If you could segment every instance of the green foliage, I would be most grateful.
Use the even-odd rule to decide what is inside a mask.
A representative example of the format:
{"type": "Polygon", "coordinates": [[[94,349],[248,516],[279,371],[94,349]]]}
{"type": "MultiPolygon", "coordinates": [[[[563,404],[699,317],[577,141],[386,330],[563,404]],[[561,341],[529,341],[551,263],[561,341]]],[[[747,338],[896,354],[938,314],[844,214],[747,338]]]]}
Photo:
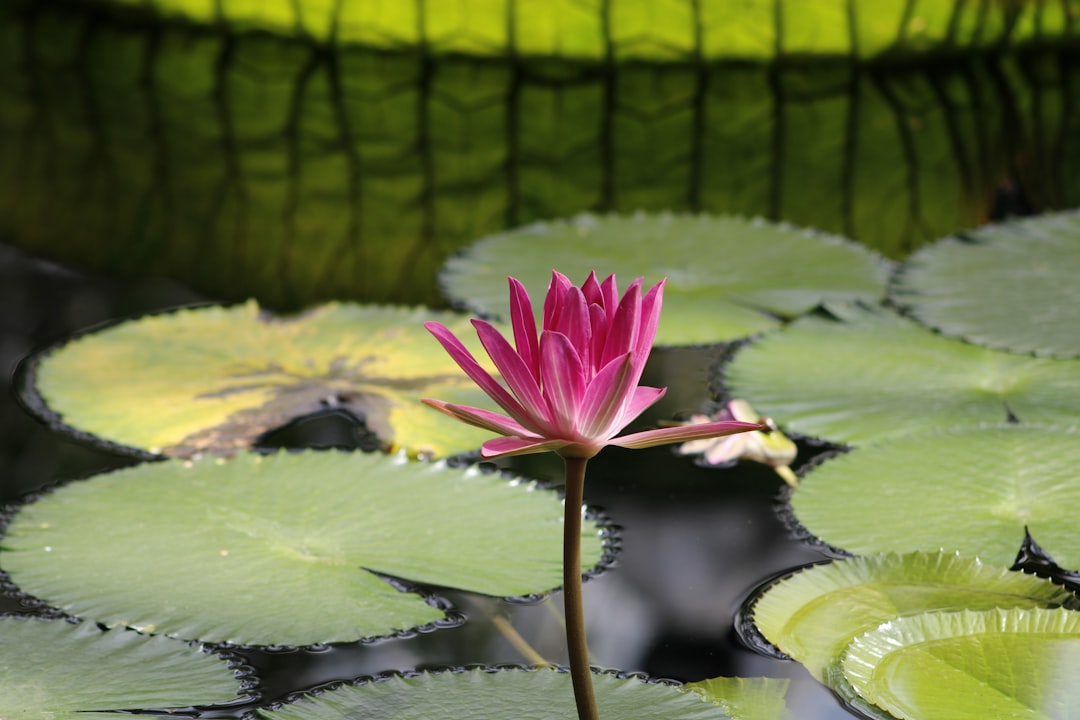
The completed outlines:
{"type": "Polygon", "coordinates": [[[580,283],[594,268],[604,268],[603,274],[617,273],[622,283],[643,275],[646,287],[668,278],[657,344],[686,345],[731,341],[779,327],[780,320],[796,317],[825,302],[858,301],[877,303],[883,295],[887,265],[878,256],[841,238],[776,224],[730,217],[637,214],[630,216],[580,216],[571,220],[541,223],[481,239],[447,262],[440,279],[449,297],[479,313],[507,319],[509,312],[506,288],[506,274],[519,278],[534,297],[544,294],[553,267],[580,283]]]}
{"type": "Polygon", "coordinates": [[[104,633],[91,621],[74,625],[66,621],[7,616],[0,619],[0,716],[7,718],[47,718],[51,720],[115,720],[120,717],[160,717],[162,710],[235,701],[245,687],[225,658],[164,637],[148,637],[118,628],[104,633]],[[158,712],[115,715],[115,710],[154,710],[158,712]]]}
{"type": "Polygon", "coordinates": [[[938,550],[955,551],[1001,565],[1011,565],[1020,549],[1027,528],[1040,545],[1064,568],[1080,568],[1080,540],[1075,531],[1075,510],[1080,504],[1080,486],[1075,481],[1075,471],[1080,461],[1080,431],[1048,427],[1007,425],[969,428],[899,437],[829,459],[816,467],[792,493],[790,503],[794,515],[807,531],[827,544],[857,554],[938,550]]]}
{"type": "MultiPolygon", "coordinates": [[[[105,623],[206,641],[251,645],[309,645],[382,636],[443,620],[444,612],[415,594],[397,589],[378,574],[425,585],[456,588],[496,596],[522,596],[557,586],[561,580],[562,509],[558,496],[495,475],[378,455],[310,451],[305,453],[148,463],[65,486],[22,508],[9,525],[0,554],[0,563],[21,588],[69,612],[105,623]]],[[[598,564],[604,548],[595,523],[585,523],[582,540],[585,565],[598,564]]]]}
{"type": "MultiPolygon", "coordinates": [[[[726,369],[725,382],[731,396],[746,399],[758,412],[771,417],[785,430],[837,442],[860,445],[929,430],[1002,423],[1012,419],[1025,423],[1072,426],[1080,414],[1080,361],[1031,357],[987,349],[944,337],[884,309],[834,308],[843,320],[814,316],[803,318],[741,350],[726,369]]],[[[910,472],[906,465],[875,467],[874,474],[896,475],[910,472]]],[[[1024,324],[1025,314],[1013,314],[1014,322],[1024,324]]]]}
{"type": "Polygon", "coordinates": [[[1011,351],[1063,357],[1080,357],[1080,295],[1076,279],[1080,274],[1080,212],[1072,211],[986,226],[960,237],[943,239],[909,258],[890,295],[924,323],[944,333],[983,345],[1011,351]]]}
{"type": "Polygon", "coordinates": [[[1077,36],[1068,3],[868,0],[713,0],[706,2],[579,3],[575,0],[439,2],[209,2],[205,0],[46,2],[10,0],[0,5],[0,237],[34,253],[113,273],[167,275],[222,300],[258,299],[280,309],[330,299],[435,303],[435,273],[446,257],[475,238],[529,222],[587,211],[682,210],[760,216],[843,233],[896,258],[937,237],[979,224],[1000,181],[1007,175],[1021,185],[1018,194],[1038,208],[1076,205],[1077,115],[1068,111],[1077,73],[1071,57],[1035,53],[987,60],[979,53],[1007,46],[1049,45],[1077,36]],[[918,62],[946,54],[949,62],[918,62]]]}
{"type": "MultiPolygon", "coordinates": [[[[275,710],[259,712],[263,720],[338,720],[343,717],[367,717],[383,720],[418,720],[422,718],[442,718],[458,720],[491,720],[511,718],[518,720],[544,720],[575,717],[570,674],[549,669],[518,670],[424,673],[408,676],[394,676],[353,686],[343,686],[316,696],[308,696],[275,710]]],[[[716,705],[695,694],[667,685],[643,682],[636,678],[620,678],[612,674],[596,673],[593,678],[598,704],[606,716],[623,720],[720,720],[727,717],[716,705]]]]}

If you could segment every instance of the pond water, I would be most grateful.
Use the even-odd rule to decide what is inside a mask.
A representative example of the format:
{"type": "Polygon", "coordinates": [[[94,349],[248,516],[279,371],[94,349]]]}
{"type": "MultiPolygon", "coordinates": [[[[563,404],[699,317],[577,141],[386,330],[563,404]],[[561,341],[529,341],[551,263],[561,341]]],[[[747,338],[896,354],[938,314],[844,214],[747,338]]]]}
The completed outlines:
{"type": "MultiPolygon", "coordinates": [[[[616,563],[585,585],[586,618],[594,664],[685,681],[721,675],[792,677],[789,701],[801,720],[850,717],[799,664],[770,659],[745,648],[734,634],[734,618],[739,605],[758,582],[776,572],[824,557],[819,552],[792,539],[772,508],[784,482],[767,467],[747,464],[726,470],[698,467],[689,458],[674,458],[670,447],[631,452],[610,447],[590,464],[585,500],[621,528],[616,563]]],[[[257,651],[244,654],[262,678],[267,698],[278,698],[316,685],[399,669],[529,662],[492,617],[505,617],[530,647],[548,661],[565,662],[558,596],[534,603],[510,602],[450,591],[441,593],[466,620],[461,626],[406,638],[317,650],[257,651]]],[[[0,344],[9,370],[23,353],[96,323],[200,299],[179,285],[156,278],[127,284],[77,273],[6,250],[0,257],[4,327],[0,344]]],[[[3,424],[0,491],[6,502],[57,480],[77,478],[129,463],[127,459],[75,443],[33,421],[7,391],[0,400],[0,420],[3,424]]],[[[709,369],[722,353],[714,348],[655,352],[645,380],[671,386],[668,394],[649,416],[655,418],[698,410],[709,369]]],[[[362,429],[339,415],[303,421],[267,438],[267,445],[363,445],[362,429]]],[[[561,462],[553,456],[534,456],[508,467],[514,471],[553,484],[561,477],[561,462]]],[[[230,715],[247,708],[227,708],[209,715],[230,715]]],[[[5,599],[3,610],[19,610],[19,603],[5,599]]],[[[800,461],[818,448],[803,446],[800,461]]],[[[315,597],[310,611],[320,612],[315,597]]]]}
{"type": "MultiPolygon", "coordinates": [[[[554,61],[528,67],[454,55],[424,57],[356,49],[337,57],[262,32],[231,39],[180,23],[158,30],[149,44],[137,15],[85,14],[73,3],[76,20],[14,2],[24,10],[1,18],[12,37],[31,37],[19,53],[0,53],[0,69],[16,68],[20,81],[0,86],[0,106],[38,103],[34,112],[0,114],[0,239],[89,267],[127,273],[123,279],[77,272],[0,245],[0,359],[6,379],[24,354],[92,325],[185,303],[258,296],[270,305],[294,308],[325,296],[404,301],[433,300],[435,271],[448,251],[477,236],[533,220],[589,211],[684,210],[764,216],[848,234],[897,258],[930,239],[1011,213],[1080,205],[1079,61],[1073,52],[1030,52],[1011,57],[982,54],[921,64],[628,63],[613,75],[601,64],[554,61]],[[359,133],[347,163],[326,136],[373,128],[379,143],[359,133]],[[251,238],[285,248],[302,235],[307,245],[271,258],[251,238]],[[168,271],[209,295],[157,276],[168,271]],[[191,76],[206,77],[196,93],[186,85],[191,76]],[[249,213],[249,191],[266,206],[249,213]],[[113,61],[137,72],[113,73],[113,61]]],[[[730,469],[703,468],[665,448],[629,453],[611,447],[591,463],[585,499],[620,527],[616,565],[585,584],[586,618],[595,664],[687,682],[717,675],[791,677],[788,702],[799,720],[839,720],[852,716],[800,666],[752,652],[733,630],[739,605],[760,581],[780,571],[824,558],[820,551],[792,539],[774,509],[784,482],[768,468],[746,464],[730,469]]],[[[507,618],[526,645],[548,661],[565,662],[558,600],[522,604],[448,591],[442,594],[466,620],[458,627],[365,645],[245,653],[271,699],[330,682],[394,670],[529,661],[499,618],[507,618]]],[[[82,477],[132,461],[73,442],[33,421],[6,391],[0,399],[0,498],[9,502],[55,481],[82,477]]],[[[700,410],[718,349],[656,352],[645,379],[672,389],[649,419],[700,410]]],[[[273,435],[268,444],[356,445],[363,434],[342,416],[327,416],[273,435]]],[[[556,458],[532,458],[507,467],[554,484],[562,471],[556,458]]],[[[799,464],[822,448],[802,444],[799,464]]],[[[0,609],[19,610],[18,601],[0,598],[0,609]]],[[[227,708],[207,715],[234,715],[248,708],[227,708]]]]}

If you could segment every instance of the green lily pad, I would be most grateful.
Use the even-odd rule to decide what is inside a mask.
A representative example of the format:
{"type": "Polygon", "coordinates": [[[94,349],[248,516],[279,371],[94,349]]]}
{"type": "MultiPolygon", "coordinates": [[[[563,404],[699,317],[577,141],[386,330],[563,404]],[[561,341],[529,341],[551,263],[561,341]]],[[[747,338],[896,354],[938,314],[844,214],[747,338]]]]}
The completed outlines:
{"type": "Polygon", "coordinates": [[[891,290],[892,296],[922,322],[950,336],[956,336],[981,345],[1012,351],[1064,357],[1080,357],[1080,268],[1080,212],[1073,211],[983,227],[959,238],[946,238],[912,255],[891,290]]]}
{"type": "Polygon", "coordinates": [[[785,430],[842,443],[859,444],[931,429],[1002,423],[1010,419],[1031,423],[1073,426],[1080,415],[1080,361],[1022,356],[979,347],[942,336],[888,311],[846,306],[834,306],[844,321],[818,316],[803,317],[785,328],[741,349],[724,371],[729,394],[747,400],[757,411],[772,418],[785,430]]]}
{"type": "MultiPolygon", "coordinates": [[[[503,669],[494,673],[483,668],[454,672],[420,673],[407,676],[395,675],[354,685],[342,686],[315,696],[306,696],[276,709],[258,711],[264,720],[337,720],[348,717],[377,718],[381,720],[417,720],[421,718],[442,718],[458,720],[545,720],[576,717],[570,674],[551,669],[503,669]]],[[[623,678],[607,673],[593,673],[594,688],[601,716],[626,720],[719,720],[726,717],[719,707],[696,694],[667,684],[645,682],[635,677],[623,678]]]]}
{"type": "MultiPolygon", "coordinates": [[[[379,575],[430,586],[446,586],[494,596],[518,596],[541,592],[561,584],[562,504],[556,494],[473,469],[455,469],[376,454],[307,451],[303,453],[149,463],[64,486],[21,508],[9,524],[0,553],[0,565],[22,590],[72,614],[104,623],[199,640],[247,645],[299,645],[353,641],[444,621],[444,612],[413,593],[403,592],[379,575]]],[[[597,565],[605,551],[596,524],[583,527],[583,565],[597,565]]]]}
{"type": "Polygon", "coordinates": [[[419,403],[421,395],[494,409],[487,396],[472,383],[423,327],[424,320],[440,319],[482,358],[486,358],[466,317],[404,308],[327,304],[286,320],[263,315],[254,301],[241,306],[191,309],[129,321],[75,339],[37,358],[31,369],[29,405],[63,427],[113,443],[171,457],[188,457],[200,454],[228,455],[250,447],[262,433],[326,408],[341,408],[362,419],[389,450],[404,448],[411,456],[441,456],[477,448],[491,433],[457,422],[419,403]]]}
{"type": "Polygon", "coordinates": [[[8,616],[0,619],[0,718],[47,718],[51,720],[116,720],[123,717],[160,717],[164,709],[235,702],[249,687],[225,658],[164,637],[149,637],[125,630],[100,631],[95,624],[8,616]],[[154,713],[113,714],[117,711],[158,710],[154,713]]]}
{"type": "Polygon", "coordinates": [[[1080,506],[1080,485],[1076,481],[1076,469],[1080,463],[1080,432],[1058,428],[1009,425],[915,435],[854,450],[819,464],[790,495],[790,508],[803,528],[827,544],[857,554],[946,550],[979,557],[988,562],[1008,566],[1014,561],[1028,530],[1063,568],[1080,569],[1080,539],[1075,530],[1076,508],[1080,506]]]}
{"type": "Polygon", "coordinates": [[[770,678],[718,677],[685,684],[685,688],[697,692],[720,707],[726,715],[734,720],[788,720],[792,717],[786,701],[786,695],[790,681],[785,678],[770,678]]]}
{"type": "Polygon", "coordinates": [[[804,665],[820,681],[829,683],[829,668],[838,662],[852,639],[896,617],[929,611],[1015,607],[1057,607],[1072,601],[1072,594],[1046,580],[950,553],[889,554],[856,558],[806,568],[769,586],[752,605],[752,621],[764,637],[788,656],[804,665]]]}
{"type": "Polygon", "coordinates": [[[781,318],[797,317],[824,302],[861,300],[874,303],[883,296],[887,265],[879,256],[842,238],[791,226],[732,217],[639,214],[631,216],[581,216],[568,220],[536,224],[484,238],[449,260],[439,278],[451,299],[483,314],[509,318],[506,275],[520,279],[534,299],[534,309],[539,313],[553,268],[580,282],[594,269],[600,277],[615,272],[622,286],[641,275],[648,286],[667,277],[662,315],[656,341],[660,345],[686,345],[724,342],[760,333],[779,326],[781,318]]]}
{"type": "Polygon", "coordinates": [[[1076,681],[1076,669],[1080,664],[1080,613],[1067,610],[1013,609],[978,612],[932,613],[897,619],[854,640],[843,661],[844,672],[858,694],[897,717],[912,720],[943,717],[952,720],[983,720],[987,718],[1023,718],[1031,720],[1065,720],[1080,717],[1080,685],[1076,681]]]}

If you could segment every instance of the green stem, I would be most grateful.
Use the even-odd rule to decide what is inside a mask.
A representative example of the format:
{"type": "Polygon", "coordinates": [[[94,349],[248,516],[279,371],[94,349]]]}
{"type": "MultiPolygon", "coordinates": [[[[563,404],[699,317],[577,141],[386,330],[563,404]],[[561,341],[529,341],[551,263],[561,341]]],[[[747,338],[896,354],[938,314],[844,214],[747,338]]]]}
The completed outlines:
{"type": "Polygon", "coordinates": [[[587,458],[564,458],[566,472],[564,532],[563,581],[566,628],[566,637],[570,669],[579,720],[600,720],[593,690],[585,632],[582,593],[581,551],[581,515],[587,458]]]}

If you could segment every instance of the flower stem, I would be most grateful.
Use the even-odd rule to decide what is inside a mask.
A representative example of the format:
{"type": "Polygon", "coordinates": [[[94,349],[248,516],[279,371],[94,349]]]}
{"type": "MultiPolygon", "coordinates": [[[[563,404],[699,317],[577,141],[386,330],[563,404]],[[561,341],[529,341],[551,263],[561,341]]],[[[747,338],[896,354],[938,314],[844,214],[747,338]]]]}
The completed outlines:
{"type": "Polygon", "coordinates": [[[564,507],[564,532],[563,581],[567,647],[572,681],[579,720],[600,720],[593,690],[584,625],[584,612],[582,598],[581,547],[581,514],[587,458],[565,457],[566,481],[564,507]]]}

